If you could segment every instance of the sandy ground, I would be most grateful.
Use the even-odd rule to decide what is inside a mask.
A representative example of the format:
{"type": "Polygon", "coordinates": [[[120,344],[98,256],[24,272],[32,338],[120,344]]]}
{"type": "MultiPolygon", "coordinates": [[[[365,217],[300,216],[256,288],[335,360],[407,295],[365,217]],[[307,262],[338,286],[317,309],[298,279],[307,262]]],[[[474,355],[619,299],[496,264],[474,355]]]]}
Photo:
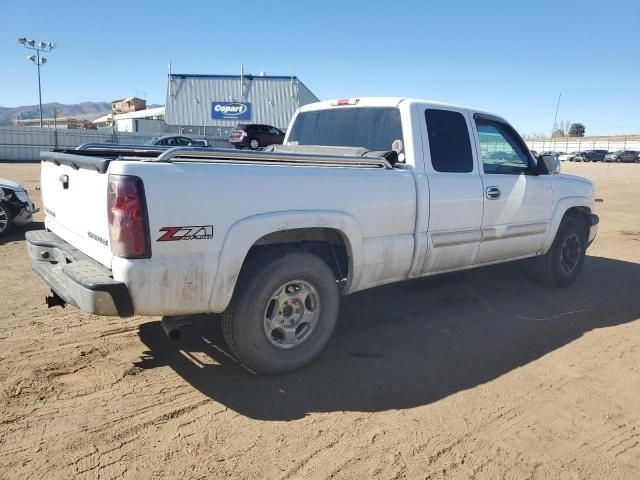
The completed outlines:
{"type": "MultiPolygon", "coordinates": [[[[640,478],[640,165],[565,164],[565,170],[587,176],[596,182],[601,228],[578,283],[564,290],[548,289],[531,281],[520,265],[499,266],[387,286],[345,298],[336,333],[321,357],[309,367],[282,377],[254,377],[226,354],[215,317],[202,317],[181,342],[171,343],[162,332],[156,318],[99,318],[71,308],[47,310],[43,302],[47,288],[29,269],[22,229],[0,242],[0,477],[8,479],[37,478],[77,479],[148,478],[515,478],[640,478]]],[[[0,164],[0,176],[19,180],[27,186],[39,205],[38,164],[0,164]]]]}

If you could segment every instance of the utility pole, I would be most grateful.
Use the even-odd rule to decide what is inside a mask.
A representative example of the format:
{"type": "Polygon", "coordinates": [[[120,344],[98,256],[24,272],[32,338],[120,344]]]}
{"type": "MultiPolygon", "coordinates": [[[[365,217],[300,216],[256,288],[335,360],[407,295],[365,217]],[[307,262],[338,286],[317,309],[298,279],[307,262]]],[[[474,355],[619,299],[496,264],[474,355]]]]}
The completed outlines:
{"type": "Polygon", "coordinates": [[[40,127],[43,127],[42,99],[41,94],[41,83],[40,66],[45,64],[47,60],[40,52],[50,52],[57,47],[56,43],[50,42],[37,42],[33,39],[28,40],[24,37],[19,37],[18,42],[26,48],[37,51],[35,55],[30,55],[26,58],[36,64],[37,68],[38,82],[39,108],[40,122],[40,127]]]}

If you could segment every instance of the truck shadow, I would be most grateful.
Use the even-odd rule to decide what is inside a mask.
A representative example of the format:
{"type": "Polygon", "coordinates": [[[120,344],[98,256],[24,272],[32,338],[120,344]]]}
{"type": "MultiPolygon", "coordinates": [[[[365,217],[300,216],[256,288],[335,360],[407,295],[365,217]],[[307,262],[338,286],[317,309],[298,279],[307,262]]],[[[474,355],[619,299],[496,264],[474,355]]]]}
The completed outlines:
{"type": "Polygon", "coordinates": [[[306,368],[283,376],[256,376],[239,365],[228,353],[215,315],[198,316],[194,327],[186,331],[182,340],[173,343],[163,334],[158,321],[142,324],[138,335],[149,349],[137,365],[143,368],[169,366],[195,388],[212,399],[248,417],[266,420],[288,420],[300,418],[311,412],[356,411],[380,411],[424,405],[492,380],[563,346],[592,330],[627,323],[640,318],[640,264],[597,257],[587,257],[583,271],[575,285],[564,289],[552,289],[541,286],[525,276],[518,265],[504,265],[422,279],[381,287],[343,298],[340,317],[333,337],[319,358],[306,368]]]}
{"type": "Polygon", "coordinates": [[[0,236],[0,245],[1,245],[17,241],[24,241],[26,232],[32,230],[40,230],[44,229],[44,222],[34,221],[26,225],[14,225],[10,231],[6,235],[0,236]]]}

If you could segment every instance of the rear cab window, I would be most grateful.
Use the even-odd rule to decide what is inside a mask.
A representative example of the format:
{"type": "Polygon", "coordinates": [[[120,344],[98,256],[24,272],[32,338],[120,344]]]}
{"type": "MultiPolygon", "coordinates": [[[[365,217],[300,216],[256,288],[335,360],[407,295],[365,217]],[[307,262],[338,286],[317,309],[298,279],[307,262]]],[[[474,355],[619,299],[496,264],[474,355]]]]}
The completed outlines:
{"type": "Polygon", "coordinates": [[[373,151],[389,151],[394,150],[399,154],[404,153],[404,142],[400,112],[397,107],[340,107],[313,111],[299,112],[289,132],[288,143],[296,145],[312,145],[354,147],[361,147],[373,151]]]}
{"type": "Polygon", "coordinates": [[[436,172],[451,173],[469,173],[473,171],[474,161],[471,146],[470,134],[464,115],[456,111],[439,109],[425,109],[425,116],[432,167],[436,172]]]}

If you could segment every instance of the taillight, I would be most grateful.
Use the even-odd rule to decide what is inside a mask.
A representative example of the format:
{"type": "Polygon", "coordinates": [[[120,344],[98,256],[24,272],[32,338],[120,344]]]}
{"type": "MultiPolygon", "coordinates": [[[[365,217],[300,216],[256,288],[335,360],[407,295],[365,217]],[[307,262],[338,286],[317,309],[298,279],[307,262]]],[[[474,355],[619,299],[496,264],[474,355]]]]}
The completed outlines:
{"type": "Polygon", "coordinates": [[[150,238],[146,202],[143,183],[141,179],[135,176],[111,175],[109,179],[108,190],[108,211],[109,229],[112,252],[118,256],[126,258],[149,258],[151,254],[150,238]]]}

